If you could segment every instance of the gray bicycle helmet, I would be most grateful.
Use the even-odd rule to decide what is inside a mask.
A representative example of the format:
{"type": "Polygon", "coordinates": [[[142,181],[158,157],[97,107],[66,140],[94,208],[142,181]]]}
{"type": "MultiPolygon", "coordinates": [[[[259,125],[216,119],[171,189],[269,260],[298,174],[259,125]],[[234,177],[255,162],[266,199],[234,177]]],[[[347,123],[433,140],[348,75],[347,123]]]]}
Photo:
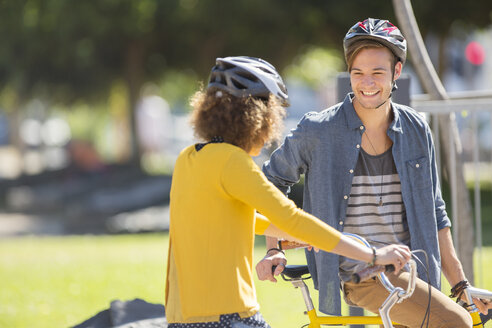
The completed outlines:
{"type": "Polygon", "coordinates": [[[404,64],[406,60],[407,48],[407,44],[405,39],[397,27],[387,20],[369,18],[365,20],[357,23],[349,29],[343,41],[344,50],[345,56],[348,47],[353,43],[360,40],[367,39],[375,40],[389,48],[402,64],[404,64]]]}
{"type": "Polygon", "coordinates": [[[233,56],[235,57],[216,58],[216,65],[212,68],[209,82],[207,88],[215,87],[225,91],[237,97],[246,97],[251,96],[263,99],[268,99],[270,93],[279,98],[282,102],[282,106],[289,106],[289,101],[286,87],[281,77],[276,70],[275,67],[266,61],[259,58],[242,56],[233,56]]]}

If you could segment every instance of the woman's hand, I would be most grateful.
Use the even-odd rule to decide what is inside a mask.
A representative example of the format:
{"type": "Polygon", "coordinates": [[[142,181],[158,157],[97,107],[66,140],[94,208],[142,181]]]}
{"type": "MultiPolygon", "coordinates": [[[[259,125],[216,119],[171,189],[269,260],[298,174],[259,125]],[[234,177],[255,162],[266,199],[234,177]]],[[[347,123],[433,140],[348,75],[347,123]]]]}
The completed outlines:
{"type": "Polygon", "coordinates": [[[392,264],[395,268],[395,274],[397,274],[411,258],[411,253],[410,249],[406,246],[393,244],[394,245],[389,245],[376,250],[376,259],[375,264],[384,265],[392,264]]]}
{"type": "Polygon", "coordinates": [[[272,250],[266,254],[264,258],[256,265],[256,270],[259,280],[269,280],[273,282],[277,282],[275,276],[278,276],[284,269],[287,262],[285,255],[281,252],[277,252],[272,250]],[[272,273],[272,266],[277,266],[274,272],[272,273]]]}

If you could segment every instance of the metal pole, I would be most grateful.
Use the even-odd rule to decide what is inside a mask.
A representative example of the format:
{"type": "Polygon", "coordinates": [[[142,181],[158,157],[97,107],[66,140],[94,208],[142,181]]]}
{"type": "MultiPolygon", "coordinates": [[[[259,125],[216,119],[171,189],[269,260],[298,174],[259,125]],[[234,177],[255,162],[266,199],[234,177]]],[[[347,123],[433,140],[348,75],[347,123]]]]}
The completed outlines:
{"type": "Polygon", "coordinates": [[[436,159],[438,174],[439,181],[442,185],[441,154],[439,132],[439,123],[438,114],[436,113],[432,115],[432,128],[434,136],[434,140],[436,156],[436,159]]]}
{"type": "MultiPolygon", "coordinates": [[[[456,156],[455,143],[453,131],[451,124],[448,124],[448,131],[450,143],[449,161],[450,171],[449,169],[450,177],[450,184],[452,215],[452,221],[453,227],[452,232],[454,243],[455,248],[459,259],[461,259],[460,249],[459,244],[458,213],[458,201],[457,188],[456,165],[456,156]]],[[[453,117],[453,122],[455,113],[454,112],[449,115],[453,117]]]]}
{"type": "Polygon", "coordinates": [[[477,274],[477,286],[482,288],[483,284],[482,275],[482,237],[481,206],[480,185],[479,162],[478,123],[477,112],[472,112],[473,149],[474,175],[474,195],[475,217],[476,245],[478,259],[477,266],[478,273],[477,274]]]}

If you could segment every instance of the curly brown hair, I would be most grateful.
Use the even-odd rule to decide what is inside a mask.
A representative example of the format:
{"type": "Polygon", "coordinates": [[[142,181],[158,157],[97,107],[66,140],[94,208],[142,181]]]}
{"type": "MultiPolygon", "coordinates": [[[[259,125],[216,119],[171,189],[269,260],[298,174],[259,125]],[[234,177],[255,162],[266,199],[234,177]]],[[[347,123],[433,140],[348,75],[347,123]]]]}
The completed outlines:
{"type": "Polygon", "coordinates": [[[203,89],[196,92],[191,98],[190,104],[193,108],[191,119],[191,124],[194,129],[196,137],[205,141],[209,141],[215,136],[221,136],[225,142],[238,146],[248,152],[256,147],[267,145],[280,138],[283,126],[283,120],[286,112],[279,99],[272,95],[266,100],[251,97],[243,98],[233,96],[226,92],[215,88],[210,88],[204,91],[203,89]]]}

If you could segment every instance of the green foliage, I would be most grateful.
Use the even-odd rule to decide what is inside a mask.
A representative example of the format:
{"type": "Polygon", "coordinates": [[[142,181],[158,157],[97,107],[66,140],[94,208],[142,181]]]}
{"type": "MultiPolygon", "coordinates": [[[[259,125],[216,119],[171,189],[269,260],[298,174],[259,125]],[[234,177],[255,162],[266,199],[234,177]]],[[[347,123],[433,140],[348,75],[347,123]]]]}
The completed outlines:
{"type": "MultiPolygon", "coordinates": [[[[492,231],[492,186],[486,181],[482,181],[481,184],[480,194],[481,206],[482,234],[482,239],[483,245],[490,246],[492,245],[492,234],[488,232],[492,231]]],[[[453,213],[452,214],[451,199],[451,194],[449,184],[446,180],[442,180],[442,192],[443,198],[447,205],[446,210],[448,212],[448,216],[452,217],[453,213]]],[[[468,190],[470,198],[470,203],[472,207],[472,215],[475,216],[474,188],[473,181],[468,181],[468,190]]],[[[475,219],[473,219],[473,224],[475,224],[475,219]]]]}
{"type": "Polygon", "coordinates": [[[87,104],[83,103],[78,103],[73,106],[71,111],[67,113],[66,118],[71,128],[72,136],[75,139],[87,140],[91,140],[100,128],[102,123],[107,119],[107,115],[102,108],[96,108],[87,104]],[[88,122],[93,122],[93,124],[88,124],[88,122]]]}
{"type": "MultiPolygon", "coordinates": [[[[488,188],[482,188],[480,193],[481,207],[482,233],[482,239],[484,245],[492,245],[492,234],[487,232],[492,231],[492,187],[489,186],[488,188]]],[[[474,207],[474,193],[470,192],[472,206],[474,207]]]]}
{"type": "Polygon", "coordinates": [[[160,93],[169,104],[172,111],[175,112],[185,111],[190,109],[188,102],[190,96],[199,88],[200,84],[206,85],[207,81],[206,79],[199,81],[197,75],[191,70],[181,70],[183,71],[170,70],[165,74],[160,82],[159,87],[160,93]]]}
{"type": "MultiPolygon", "coordinates": [[[[190,69],[205,78],[215,57],[240,54],[263,57],[281,68],[287,66],[304,45],[309,44],[322,48],[331,48],[341,51],[341,41],[346,31],[354,22],[369,17],[384,17],[395,21],[392,7],[389,2],[367,2],[362,5],[352,2],[329,0],[296,1],[274,0],[267,1],[255,0],[222,1],[214,0],[146,0],[136,1],[92,0],[84,1],[31,0],[27,1],[1,1],[0,6],[0,36],[3,46],[0,50],[0,81],[3,85],[12,84],[21,96],[37,94],[61,101],[71,101],[78,98],[94,99],[107,94],[114,80],[123,79],[158,81],[170,70],[190,69]]],[[[470,3],[454,0],[446,2],[446,11],[442,11],[442,3],[438,1],[414,1],[415,13],[423,31],[447,31],[452,22],[460,18],[465,27],[489,25],[491,8],[488,0],[475,1],[470,3]]]]}
{"type": "MultiPolygon", "coordinates": [[[[205,81],[216,57],[243,55],[261,57],[271,62],[281,71],[292,63],[293,59],[308,46],[314,49],[330,49],[341,54],[343,37],[351,25],[368,17],[387,18],[395,22],[392,6],[389,1],[356,2],[332,0],[290,1],[280,0],[237,0],[231,1],[209,0],[87,0],[83,1],[57,0],[28,0],[23,1],[0,1],[0,10],[0,106],[9,112],[18,111],[32,98],[40,98],[47,106],[64,105],[68,111],[73,103],[98,104],[105,103],[115,83],[123,81],[128,102],[126,122],[129,128],[130,159],[138,161],[139,152],[133,115],[144,83],[163,84],[163,94],[170,101],[172,110],[186,110],[185,101],[197,86],[192,80],[205,81]]],[[[478,0],[470,3],[456,0],[448,0],[444,12],[440,0],[414,1],[416,16],[422,32],[433,31],[443,35],[456,20],[460,30],[490,25],[490,0],[478,0]]],[[[308,50],[314,57],[308,60],[301,58],[287,70],[314,85],[342,65],[326,52],[319,54],[314,50],[308,50]]]]}
{"type": "Polygon", "coordinates": [[[317,47],[309,47],[304,53],[295,57],[293,63],[285,68],[284,72],[285,78],[292,78],[297,79],[314,88],[321,87],[323,84],[332,79],[342,70],[344,65],[343,56],[335,51],[317,47]]]}

